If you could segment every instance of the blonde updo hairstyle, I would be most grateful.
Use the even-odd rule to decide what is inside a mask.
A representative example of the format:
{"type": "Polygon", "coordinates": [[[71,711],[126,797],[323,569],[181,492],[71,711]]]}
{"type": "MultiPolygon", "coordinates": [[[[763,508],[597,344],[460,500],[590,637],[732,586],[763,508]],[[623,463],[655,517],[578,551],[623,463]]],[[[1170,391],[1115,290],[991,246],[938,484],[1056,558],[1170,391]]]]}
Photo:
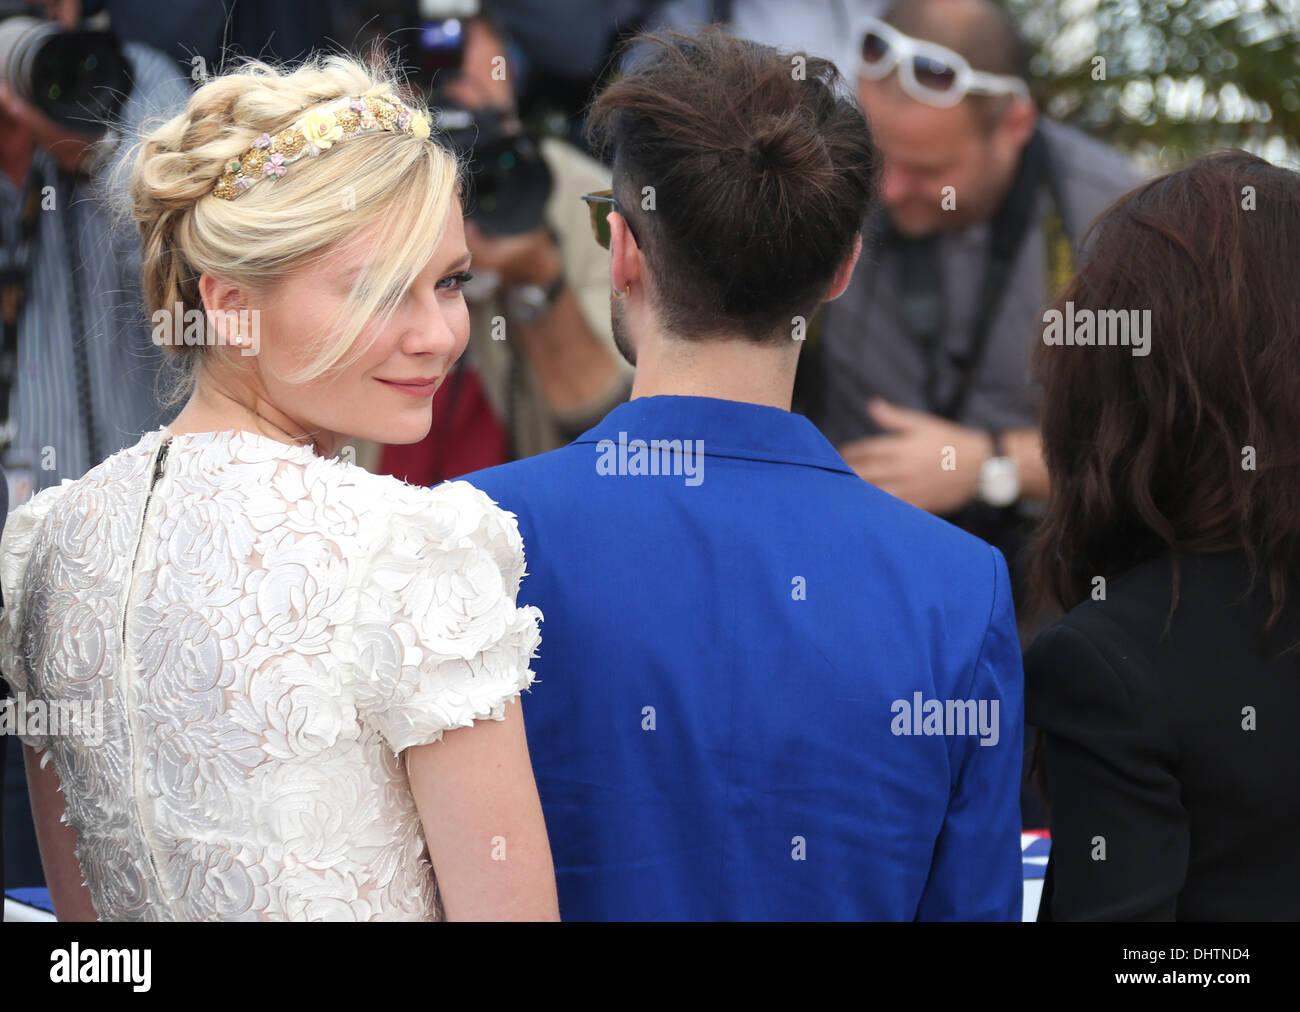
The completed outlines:
{"type": "MultiPolygon", "coordinates": [[[[215,196],[211,190],[228,163],[248,151],[260,135],[286,129],[307,110],[344,98],[395,94],[411,108],[428,115],[427,109],[403,95],[396,71],[387,64],[372,66],[344,54],[317,55],[290,69],[251,59],[201,85],[191,96],[184,111],[143,135],[127,165],[130,212],[142,238],[141,288],[149,312],[204,310],[198,279],[205,273],[256,292],[264,292],[299,268],[323,261],[364,228],[375,225],[383,260],[359,276],[353,288],[355,309],[338,320],[333,332],[287,382],[308,382],[354,361],[365,349],[348,350],[371,319],[385,320],[426,265],[439,240],[453,199],[459,199],[460,167],[454,154],[431,136],[423,141],[403,132],[374,131],[339,141],[317,155],[296,160],[281,179],[261,179],[231,201],[215,196]]],[[[207,344],[188,346],[177,343],[166,347],[182,357],[180,382],[170,399],[173,403],[192,389],[198,368],[215,350],[207,344]]]]}

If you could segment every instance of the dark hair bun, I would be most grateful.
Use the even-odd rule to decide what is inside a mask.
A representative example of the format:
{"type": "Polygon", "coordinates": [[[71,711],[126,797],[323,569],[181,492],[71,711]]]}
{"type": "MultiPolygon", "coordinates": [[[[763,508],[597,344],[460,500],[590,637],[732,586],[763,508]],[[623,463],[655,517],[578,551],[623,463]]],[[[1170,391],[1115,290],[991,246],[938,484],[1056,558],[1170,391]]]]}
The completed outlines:
{"type": "Polygon", "coordinates": [[[827,150],[818,132],[802,118],[792,115],[765,117],[757,127],[746,149],[752,165],[758,172],[804,174],[824,172],[832,168],[827,150]]]}
{"type": "Polygon", "coordinates": [[[812,316],[856,241],[875,190],[879,159],[864,117],[830,61],[803,54],[803,75],[792,75],[792,55],[736,37],[716,27],[691,35],[672,33],[637,37],[650,50],[645,59],[599,94],[588,117],[589,131],[612,147],[615,190],[629,197],[648,185],[655,187],[658,207],[650,214],[627,208],[648,265],[665,328],[685,338],[737,331],[755,341],[788,340],[792,318],[812,316]]]}

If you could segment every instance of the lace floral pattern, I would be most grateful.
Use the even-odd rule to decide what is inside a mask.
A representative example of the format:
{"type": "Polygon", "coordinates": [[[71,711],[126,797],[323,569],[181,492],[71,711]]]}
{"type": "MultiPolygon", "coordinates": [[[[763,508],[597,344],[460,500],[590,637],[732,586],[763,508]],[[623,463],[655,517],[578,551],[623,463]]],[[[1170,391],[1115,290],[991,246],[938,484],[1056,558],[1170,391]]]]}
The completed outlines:
{"type": "Polygon", "coordinates": [[[172,438],[162,475],[150,494],[155,458],[167,431],[159,429],[76,480],[44,491],[10,515],[0,547],[0,578],[8,607],[0,622],[0,665],[14,690],[33,698],[93,701],[102,707],[104,740],[94,744],[77,735],[23,735],[58,772],[86,883],[101,920],[410,920],[442,917],[423,832],[400,752],[483,718],[503,719],[506,703],[532,684],[541,613],[514,605],[525,563],[515,518],[464,481],[424,490],[251,433],[183,434],[172,438]]]}

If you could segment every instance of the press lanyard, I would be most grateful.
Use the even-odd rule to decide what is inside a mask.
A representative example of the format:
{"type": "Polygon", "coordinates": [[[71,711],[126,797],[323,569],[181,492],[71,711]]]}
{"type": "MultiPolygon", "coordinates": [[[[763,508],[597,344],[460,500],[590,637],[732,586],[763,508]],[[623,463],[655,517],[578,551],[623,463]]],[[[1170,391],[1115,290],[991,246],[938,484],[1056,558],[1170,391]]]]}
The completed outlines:
{"type": "Polygon", "coordinates": [[[1052,207],[1043,222],[1048,261],[1048,288],[1052,297],[1073,270],[1073,253],[1065,226],[1063,209],[1045,138],[1037,130],[1026,147],[1011,188],[990,223],[990,241],[971,338],[963,354],[955,360],[959,384],[947,400],[939,396],[938,356],[942,353],[942,294],[934,284],[918,294],[908,278],[937,278],[936,239],[903,240],[902,323],[909,336],[925,351],[927,405],[933,413],[957,421],[967,401],[975,375],[987,349],[994,319],[1010,282],[1013,263],[1031,223],[1032,212],[1040,185],[1046,182],[1052,207]]]}

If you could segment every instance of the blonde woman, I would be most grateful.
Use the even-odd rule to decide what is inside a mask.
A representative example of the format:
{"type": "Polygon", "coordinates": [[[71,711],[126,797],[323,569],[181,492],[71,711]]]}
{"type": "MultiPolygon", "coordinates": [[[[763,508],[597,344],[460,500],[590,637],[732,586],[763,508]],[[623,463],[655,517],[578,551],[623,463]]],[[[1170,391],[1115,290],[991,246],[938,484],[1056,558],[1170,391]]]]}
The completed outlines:
{"type": "Polygon", "coordinates": [[[158,340],[181,356],[192,390],[176,421],[13,513],[0,545],[5,612],[0,627],[0,664],[12,687],[26,698],[83,702],[102,717],[102,733],[27,734],[25,751],[41,854],[56,912],[61,919],[164,920],[292,920],[557,919],[551,854],[526,746],[518,693],[530,685],[540,612],[514,603],[525,560],[514,518],[464,482],[423,490],[335,459],[347,437],[406,443],[426,436],[433,394],[467,344],[468,314],[460,290],[468,268],[455,160],[430,134],[428,112],[401,99],[391,73],[333,55],[288,71],[253,61],[198,88],[184,112],[142,139],[130,172],[131,211],[143,238],[142,282],[158,340]]]}

